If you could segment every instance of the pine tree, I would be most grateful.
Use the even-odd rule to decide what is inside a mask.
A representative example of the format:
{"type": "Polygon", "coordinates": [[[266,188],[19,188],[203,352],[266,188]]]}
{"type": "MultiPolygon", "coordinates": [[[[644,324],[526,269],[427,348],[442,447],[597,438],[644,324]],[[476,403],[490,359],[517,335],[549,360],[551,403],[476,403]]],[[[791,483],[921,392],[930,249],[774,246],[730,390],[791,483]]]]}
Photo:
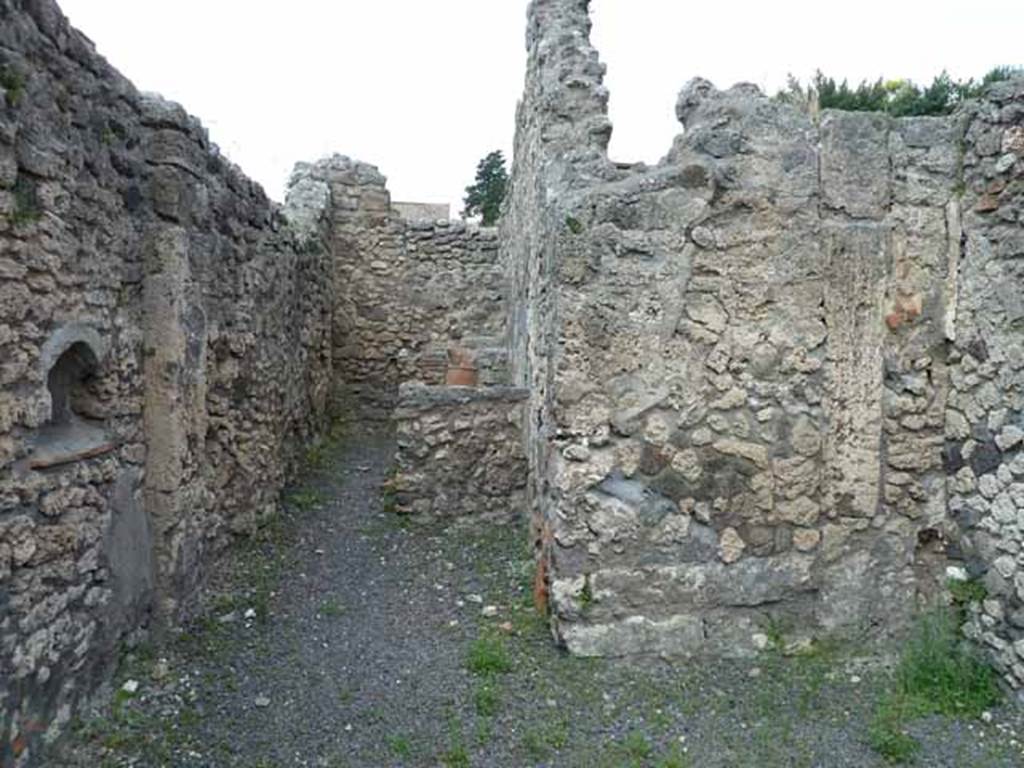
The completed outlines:
{"type": "Polygon", "coordinates": [[[499,150],[492,152],[479,162],[477,167],[475,183],[466,188],[465,207],[462,216],[467,217],[480,215],[484,226],[491,226],[498,220],[508,184],[508,180],[503,153],[499,150]]]}

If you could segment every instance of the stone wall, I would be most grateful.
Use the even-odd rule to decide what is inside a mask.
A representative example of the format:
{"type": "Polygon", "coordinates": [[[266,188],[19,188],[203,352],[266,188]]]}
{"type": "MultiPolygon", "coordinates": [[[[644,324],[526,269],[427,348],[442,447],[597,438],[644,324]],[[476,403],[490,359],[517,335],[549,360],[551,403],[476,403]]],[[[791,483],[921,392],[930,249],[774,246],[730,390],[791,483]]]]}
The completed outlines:
{"type": "Polygon", "coordinates": [[[515,520],[521,518],[524,502],[527,469],[522,443],[523,404],[527,393],[523,390],[506,387],[437,387],[403,383],[394,417],[397,435],[396,474],[391,484],[397,508],[401,513],[444,518],[470,516],[481,519],[515,520]]]}
{"type": "Polygon", "coordinates": [[[352,405],[360,415],[373,419],[387,418],[396,403],[399,383],[412,380],[437,380],[428,346],[460,341],[472,346],[491,347],[504,326],[504,296],[495,230],[448,221],[410,222],[392,208],[384,177],[372,166],[336,156],[301,169],[327,184],[331,192],[331,237],[333,242],[335,287],[338,299],[334,324],[334,360],[341,375],[335,380],[338,400],[352,405]]]}
{"type": "Polygon", "coordinates": [[[989,596],[974,616],[968,631],[990,649],[997,666],[1011,684],[1024,688],[1024,332],[1024,138],[1024,81],[994,85],[987,98],[967,111],[964,151],[963,246],[958,255],[959,278],[955,317],[955,343],[950,353],[951,389],[946,412],[946,467],[949,474],[950,511],[965,533],[961,542],[971,575],[982,577],[989,596]]]}
{"type": "MultiPolygon", "coordinates": [[[[685,129],[663,162],[652,168],[614,164],[607,159],[608,127],[602,65],[590,46],[586,0],[534,0],[529,11],[527,90],[519,110],[510,207],[503,226],[502,254],[512,288],[510,342],[516,384],[531,389],[526,425],[541,579],[549,585],[554,632],[572,651],[583,654],[665,653],[730,655],[752,653],[763,643],[765,626],[783,627],[793,643],[832,633],[860,638],[900,631],[923,595],[940,587],[948,549],[960,536],[947,511],[943,448],[952,358],[948,358],[962,232],[960,208],[961,168],[976,140],[969,130],[965,157],[961,137],[964,117],[893,119],[883,115],[827,112],[816,119],[742,84],[724,92],[699,79],[681,92],[676,111],[685,129]]],[[[1004,207],[987,221],[1001,221],[1000,243],[1020,240],[1018,209],[1004,207]]],[[[986,102],[1006,128],[1021,122],[1020,109],[986,102]]],[[[1020,165],[998,158],[1004,183],[1020,165]]]]}
{"type": "Polygon", "coordinates": [[[77,700],[102,678],[124,642],[188,611],[188,599],[215,551],[235,532],[246,532],[272,511],[299,448],[324,425],[329,382],[332,287],[316,186],[307,180],[294,201],[295,228],[262,191],[222,157],[197,121],[175,105],[141,94],[95,52],[88,39],[70,27],[53,2],[0,0],[0,763],[19,766],[30,759],[35,740],[52,737],[68,721],[77,700]]]}

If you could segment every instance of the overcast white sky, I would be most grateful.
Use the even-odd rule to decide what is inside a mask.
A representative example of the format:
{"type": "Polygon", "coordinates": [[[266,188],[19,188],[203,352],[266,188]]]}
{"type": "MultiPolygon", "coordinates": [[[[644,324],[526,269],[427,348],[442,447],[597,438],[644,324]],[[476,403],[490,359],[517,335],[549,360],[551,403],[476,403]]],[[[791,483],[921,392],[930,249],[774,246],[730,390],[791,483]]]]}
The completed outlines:
{"type": "MultiPolygon", "coordinates": [[[[165,0],[59,0],[72,22],[95,41],[100,52],[142,89],[161,92],[201,118],[216,144],[279,201],[293,162],[338,152],[379,165],[396,200],[450,201],[458,213],[464,187],[472,181],[477,160],[496,147],[511,155],[515,105],[522,89],[526,0],[165,0]]],[[[656,161],[666,152],[678,128],[673,113],[676,92],[691,77],[701,75],[724,87],[745,79],[774,92],[789,72],[807,78],[817,67],[838,78],[906,77],[925,82],[946,67],[954,77],[978,76],[999,64],[1024,64],[1024,2],[1020,0],[914,0],[686,2],[682,0],[593,0],[594,40],[609,68],[614,159],[656,161]]]]}

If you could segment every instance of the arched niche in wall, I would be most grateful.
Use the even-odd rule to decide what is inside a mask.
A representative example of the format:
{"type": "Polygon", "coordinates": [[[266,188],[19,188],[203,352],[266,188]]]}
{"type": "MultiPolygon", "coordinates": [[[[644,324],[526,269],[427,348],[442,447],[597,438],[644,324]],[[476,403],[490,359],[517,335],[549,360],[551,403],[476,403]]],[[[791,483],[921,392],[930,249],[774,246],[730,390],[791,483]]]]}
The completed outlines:
{"type": "Polygon", "coordinates": [[[96,375],[99,362],[93,348],[85,342],[80,341],[73,344],[59,356],[47,373],[47,386],[51,401],[51,415],[49,423],[54,425],[71,423],[80,416],[80,404],[85,386],[90,379],[96,375]]]}
{"type": "Polygon", "coordinates": [[[115,447],[101,420],[93,418],[84,405],[91,400],[89,388],[101,368],[107,352],[107,345],[95,329],[87,325],[73,324],[61,328],[52,335],[41,350],[40,363],[51,405],[49,419],[34,438],[28,466],[33,469],[43,469],[93,457],[110,451],[115,447]]]}

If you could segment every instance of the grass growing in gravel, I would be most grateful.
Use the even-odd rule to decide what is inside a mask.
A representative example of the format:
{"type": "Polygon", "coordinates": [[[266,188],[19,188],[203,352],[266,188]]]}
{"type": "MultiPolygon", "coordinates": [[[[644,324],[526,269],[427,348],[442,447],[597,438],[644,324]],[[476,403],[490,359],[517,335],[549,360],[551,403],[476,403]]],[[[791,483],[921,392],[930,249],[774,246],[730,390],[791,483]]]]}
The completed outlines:
{"type": "Polygon", "coordinates": [[[476,675],[502,674],[511,672],[513,667],[511,658],[504,640],[498,636],[486,635],[472,642],[467,655],[467,668],[476,675]]]}
{"type": "MultiPolygon", "coordinates": [[[[600,753],[597,757],[597,767],[602,768],[643,768],[649,765],[655,751],[647,737],[638,731],[631,731],[621,740],[607,743],[602,746],[600,753]]],[[[688,768],[687,763],[683,763],[684,768],[688,768]]]]}
{"type": "Polygon", "coordinates": [[[345,610],[343,604],[336,598],[332,597],[324,600],[320,606],[319,611],[322,616],[332,618],[343,615],[345,610]]]}
{"type": "Polygon", "coordinates": [[[301,511],[308,511],[324,501],[319,492],[314,489],[303,489],[292,492],[287,498],[287,502],[301,511]]]}
{"type": "MultiPolygon", "coordinates": [[[[279,744],[269,730],[238,752],[234,747],[238,726],[248,715],[223,717],[216,701],[238,701],[246,711],[245,674],[234,670],[255,657],[301,670],[306,661],[270,637],[279,631],[276,616],[265,626],[250,618],[221,624],[230,612],[244,618],[254,600],[252,570],[261,573],[269,560],[292,564],[283,577],[299,570],[294,547],[286,546],[304,518],[295,507],[287,507],[281,532],[271,527],[238,572],[241,587],[214,604],[212,633],[222,637],[227,652],[247,638],[283,652],[211,657],[201,652],[201,675],[173,692],[187,703],[182,713],[170,712],[162,699],[151,699],[145,671],[131,675],[144,682],[137,697],[124,701],[115,714],[120,722],[96,729],[109,738],[111,760],[76,763],[77,768],[185,767],[188,751],[203,752],[204,765],[240,768],[286,764],[263,757],[288,747],[322,756],[312,764],[334,767],[395,765],[459,768],[481,765],[610,768],[821,768],[838,765],[878,766],[883,759],[869,750],[867,730],[873,719],[872,739],[884,753],[913,759],[918,746],[905,728],[921,711],[916,698],[903,692],[883,661],[857,655],[858,643],[801,642],[800,628],[764,616],[763,631],[770,641],[764,654],[742,663],[708,665],[647,659],[636,663],[572,657],[554,646],[546,619],[535,611],[532,598],[533,556],[529,532],[518,526],[414,525],[409,534],[393,535],[406,516],[353,518],[353,530],[391,563],[393,547],[417,547],[424,574],[394,584],[432,602],[442,583],[446,612],[432,631],[445,663],[444,676],[424,675],[421,685],[405,687],[420,674],[418,657],[410,673],[402,669],[402,686],[381,695],[371,676],[398,672],[393,664],[324,677],[316,657],[306,670],[309,696],[322,698],[332,729],[320,735],[295,734],[295,743],[279,744]],[[350,721],[355,726],[339,745],[338,730],[350,721]],[[222,695],[232,685],[239,697],[222,695]]],[[[1020,749],[1008,743],[1019,730],[998,730],[1006,713],[995,711],[995,723],[980,740],[933,718],[913,727],[921,742],[919,764],[1004,768],[1019,764],[1020,749]]],[[[365,605],[341,585],[304,593],[323,618],[338,608],[357,621],[365,605]]],[[[961,605],[979,599],[980,584],[967,584],[955,601],[961,605]]],[[[172,678],[193,666],[171,658],[172,678]]],[[[254,723],[277,713],[271,709],[250,714],[254,723]]],[[[366,493],[378,492],[380,475],[377,471],[366,493]]],[[[325,560],[340,551],[324,540],[325,560]]],[[[273,697],[273,707],[285,709],[285,698],[273,697]]]]}
{"type": "Polygon", "coordinates": [[[967,580],[950,580],[947,585],[955,604],[959,606],[965,606],[973,602],[982,602],[987,596],[987,591],[982,581],[978,579],[971,579],[967,580]]]}
{"type": "Polygon", "coordinates": [[[491,717],[496,714],[500,706],[501,696],[495,681],[488,680],[479,682],[474,693],[474,701],[476,713],[484,717],[491,717]]]}
{"type": "Polygon", "coordinates": [[[401,734],[392,735],[388,740],[388,745],[391,752],[396,756],[405,759],[410,759],[413,754],[413,749],[410,740],[405,736],[401,734]]]}
{"type": "Polygon", "coordinates": [[[916,719],[930,715],[957,717],[977,717],[985,710],[999,703],[1001,697],[995,673],[964,640],[959,631],[962,618],[957,610],[941,606],[921,616],[905,648],[895,671],[891,689],[881,699],[869,732],[869,738],[873,748],[892,762],[903,763],[911,761],[922,746],[906,730],[909,723],[916,719]]]}
{"type": "Polygon", "coordinates": [[[536,726],[528,729],[524,733],[522,743],[525,753],[534,760],[543,760],[549,758],[554,751],[563,749],[569,741],[568,725],[564,721],[536,726]]]}
{"type": "Polygon", "coordinates": [[[469,754],[466,748],[459,722],[454,716],[450,716],[448,721],[449,741],[449,746],[447,750],[441,757],[442,764],[448,768],[470,768],[470,761],[469,754]]]}

